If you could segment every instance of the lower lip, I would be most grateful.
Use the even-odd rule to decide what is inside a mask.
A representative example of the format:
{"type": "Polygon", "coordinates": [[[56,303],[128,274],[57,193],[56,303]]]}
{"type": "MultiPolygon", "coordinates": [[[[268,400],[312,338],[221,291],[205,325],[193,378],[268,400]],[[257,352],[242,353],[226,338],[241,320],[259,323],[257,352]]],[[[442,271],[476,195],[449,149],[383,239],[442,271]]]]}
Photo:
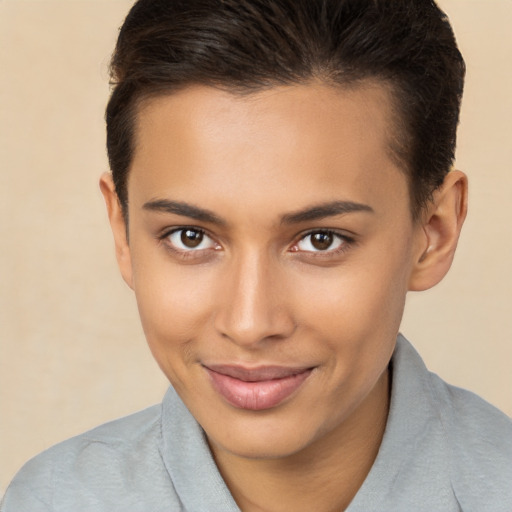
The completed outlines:
{"type": "Polygon", "coordinates": [[[308,378],[312,371],[311,369],[305,371],[297,374],[282,378],[262,381],[250,382],[243,381],[214,371],[206,368],[214,388],[228,403],[237,408],[255,411],[269,409],[277,406],[295,392],[304,382],[308,378]]]}

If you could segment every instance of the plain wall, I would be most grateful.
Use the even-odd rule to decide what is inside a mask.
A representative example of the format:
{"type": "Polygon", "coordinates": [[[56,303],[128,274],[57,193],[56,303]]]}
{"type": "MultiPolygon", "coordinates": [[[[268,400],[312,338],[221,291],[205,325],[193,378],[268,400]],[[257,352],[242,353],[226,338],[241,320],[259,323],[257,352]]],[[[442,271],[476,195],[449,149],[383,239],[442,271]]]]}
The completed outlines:
{"type": "MultiPolygon", "coordinates": [[[[104,142],[103,112],[108,96],[108,62],[118,28],[132,2],[105,0],[30,1],[0,0],[0,463],[0,489],[4,489],[22,463],[48,446],[96,425],[160,401],[167,383],[146,347],[133,297],[117,272],[109,227],[97,183],[100,174],[107,169],[104,142]]],[[[512,416],[512,175],[510,169],[512,153],[512,0],[443,0],[439,3],[449,13],[469,68],[459,136],[457,165],[470,176],[470,211],[451,273],[436,289],[409,297],[402,331],[413,341],[431,369],[451,383],[471,389],[512,416]]]]}

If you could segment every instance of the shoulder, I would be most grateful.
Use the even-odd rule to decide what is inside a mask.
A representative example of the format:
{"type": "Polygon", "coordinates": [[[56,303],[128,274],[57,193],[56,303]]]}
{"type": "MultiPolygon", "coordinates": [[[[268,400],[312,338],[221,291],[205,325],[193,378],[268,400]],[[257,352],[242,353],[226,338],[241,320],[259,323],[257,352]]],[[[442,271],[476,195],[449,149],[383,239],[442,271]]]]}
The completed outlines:
{"type": "MultiPolygon", "coordinates": [[[[133,490],[139,495],[149,478],[153,487],[158,489],[159,480],[167,480],[159,452],[159,443],[161,436],[161,406],[157,405],[123,418],[105,424],[54,446],[27,462],[15,477],[5,495],[1,510],[5,512],[76,510],[105,510],[99,504],[112,504],[111,510],[118,510],[121,503],[130,510],[140,510],[133,502],[133,490]],[[82,503],[76,503],[79,495],[82,503]]],[[[168,482],[161,482],[162,488],[169,488],[168,482]]]]}
{"type": "Polygon", "coordinates": [[[65,466],[72,465],[76,467],[78,462],[85,463],[90,460],[96,464],[103,458],[111,467],[134,456],[133,448],[143,445],[150,449],[156,445],[160,430],[161,405],[156,405],[149,408],[119,419],[106,423],[84,433],[53,446],[27,463],[27,467],[40,467],[46,464],[65,466]]]}
{"type": "Polygon", "coordinates": [[[437,405],[436,410],[446,439],[450,457],[451,478],[454,491],[463,510],[485,510],[491,502],[495,511],[512,511],[512,420],[493,406],[472,392],[447,384],[435,374],[429,373],[431,390],[437,405]]]}
{"type": "Polygon", "coordinates": [[[350,509],[355,511],[398,510],[433,511],[475,511],[512,512],[512,424],[509,418],[473,393],[451,386],[429,371],[415,349],[403,336],[399,335],[391,365],[391,396],[389,413],[383,439],[373,467],[350,509]]]}

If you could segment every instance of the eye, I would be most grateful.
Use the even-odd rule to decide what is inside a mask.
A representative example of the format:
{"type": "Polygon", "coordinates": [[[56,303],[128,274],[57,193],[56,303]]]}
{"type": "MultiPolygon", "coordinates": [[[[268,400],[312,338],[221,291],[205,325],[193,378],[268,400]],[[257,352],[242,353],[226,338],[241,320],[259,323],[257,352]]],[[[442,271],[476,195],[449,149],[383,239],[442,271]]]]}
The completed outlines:
{"type": "Polygon", "coordinates": [[[166,236],[169,244],[175,249],[188,252],[191,251],[197,251],[207,249],[217,248],[218,244],[213,240],[203,231],[197,228],[187,228],[176,229],[166,236]]]}
{"type": "Polygon", "coordinates": [[[313,252],[328,252],[337,250],[346,243],[346,239],[343,236],[328,230],[319,230],[308,233],[299,240],[296,245],[298,251],[313,252]]]}

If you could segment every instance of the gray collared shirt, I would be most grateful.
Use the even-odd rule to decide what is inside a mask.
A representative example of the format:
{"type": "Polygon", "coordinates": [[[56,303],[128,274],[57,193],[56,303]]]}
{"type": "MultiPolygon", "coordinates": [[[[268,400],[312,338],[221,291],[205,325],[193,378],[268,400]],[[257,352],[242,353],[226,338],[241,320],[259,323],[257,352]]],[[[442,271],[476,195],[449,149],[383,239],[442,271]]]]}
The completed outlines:
{"type": "MultiPolygon", "coordinates": [[[[346,512],[512,512],[512,420],[472,393],[448,385],[427,370],[418,354],[405,338],[399,335],[392,361],[392,389],[390,411],[382,444],[370,473],[346,512]]],[[[161,404],[104,425],[52,447],[27,463],[16,476],[6,492],[0,512],[179,512],[240,512],[222,478],[211,455],[202,430],[171,387],[161,404]]]]}

